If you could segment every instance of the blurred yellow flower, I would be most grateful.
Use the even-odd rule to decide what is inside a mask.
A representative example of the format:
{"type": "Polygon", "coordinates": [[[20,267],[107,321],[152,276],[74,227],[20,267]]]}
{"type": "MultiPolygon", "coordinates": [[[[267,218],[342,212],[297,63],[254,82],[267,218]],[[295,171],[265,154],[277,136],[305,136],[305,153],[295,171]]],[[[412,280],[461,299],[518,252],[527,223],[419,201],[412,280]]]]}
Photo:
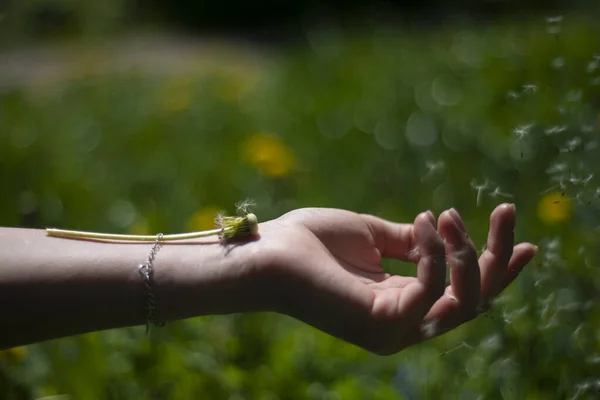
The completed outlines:
{"type": "Polygon", "coordinates": [[[0,351],[0,359],[4,358],[9,360],[13,360],[17,362],[22,362],[27,358],[28,354],[28,348],[25,346],[18,346],[20,347],[15,347],[0,351]]]}
{"type": "Polygon", "coordinates": [[[244,157],[247,162],[258,169],[264,175],[268,177],[279,177],[287,175],[292,171],[295,162],[293,154],[281,140],[274,136],[264,133],[257,133],[250,136],[244,144],[243,149],[244,157]]]}
{"type": "Polygon", "coordinates": [[[545,223],[549,224],[562,222],[569,219],[572,213],[572,200],[566,197],[565,193],[555,192],[551,192],[541,198],[538,204],[538,218],[545,223]]]}
{"type": "Polygon", "coordinates": [[[191,217],[188,222],[188,230],[193,232],[198,231],[206,230],[215,228],[215,219],[217,215],[222,209],[215,206],[207,206],[194,213],[191,217]]]}

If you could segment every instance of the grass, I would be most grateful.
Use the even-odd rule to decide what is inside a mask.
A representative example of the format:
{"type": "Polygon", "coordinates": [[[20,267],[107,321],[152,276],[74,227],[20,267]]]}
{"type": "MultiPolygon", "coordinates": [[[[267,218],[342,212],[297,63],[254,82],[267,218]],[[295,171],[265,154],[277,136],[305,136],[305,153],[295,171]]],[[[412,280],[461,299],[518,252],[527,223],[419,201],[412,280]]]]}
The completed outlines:
{"type": "MultiPolygon", "coordinates": [[[[0,353],[0,398],[13,399],[68,394],[77,399],[119,398],[340,399],[462,398],[590,398],[595,393],[600,352],[598,291],[600,183],[598,177],[600,78],[598,29],[582,18],[567,17],[557,33],[548,34],[545,21],[477,27],[448,26],[426,33],[379,27],[359,32],[312,31],[306,45],[270,52],[265,62],[162,77],[137,71],[79,73],[72,79],[40,86],[4,88],[0,93],[0,178],[4,195],[0,201],[0,225],[44,228],[50,226],[93,231],[150,234],[209,229],[216,210],[234,211],[230,205],[249,196],[257,201],[255,212],[261,220],[274,218],[291,209],[306,206],[339,207],[409,222],[420,210],[457,207],[478,247],[484,244],[489,213],[500,201],[516,202],[518,217],[516,237],[540,245],[540,254],[489,314],[447,335],[389,358],[376,357],[285,317],[270,314],[214,316],[173,323],[145,338],[142,327],[114,330],[47,342],[0,353]]],[[[412,273],[409,266],[387,263],[389,271],[412,273]]]]}

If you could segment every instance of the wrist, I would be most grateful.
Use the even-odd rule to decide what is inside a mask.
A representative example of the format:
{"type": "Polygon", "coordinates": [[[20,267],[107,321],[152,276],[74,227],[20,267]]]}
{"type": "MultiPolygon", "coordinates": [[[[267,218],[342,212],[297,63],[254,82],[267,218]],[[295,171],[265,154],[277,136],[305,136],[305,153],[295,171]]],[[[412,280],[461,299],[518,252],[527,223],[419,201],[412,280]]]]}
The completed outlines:
{"type": "Polygon", "coordinates": [[[256,242],[250,242],[224,246],[219,243],[197,243],[189,244],[164,244],[156,258],[154,273],[158,321],[174,320],[205,315],[257,311],[267,309],[266,292],[266,269],[261,261],[261,256],[256,242]]]}

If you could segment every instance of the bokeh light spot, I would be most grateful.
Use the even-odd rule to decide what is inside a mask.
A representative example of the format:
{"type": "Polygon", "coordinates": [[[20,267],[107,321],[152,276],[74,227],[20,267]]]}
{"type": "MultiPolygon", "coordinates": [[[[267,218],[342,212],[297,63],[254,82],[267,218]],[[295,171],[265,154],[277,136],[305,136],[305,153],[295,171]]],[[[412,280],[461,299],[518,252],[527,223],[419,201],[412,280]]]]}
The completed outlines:
{"type": "Polygon", "coordinates": [[[213,205],[209,205],[204,207],[197,211],[192,215],[188,221],[188,227],[187,225],[189,231],[198,231],[207,230],[215,228],[215,219],[217,215],[222,209],[218,207],[213,205]]]}
{"type": "Polygon", "coordinates": [[[295,162],[294,156],[290,149],[278,138],[272,135],[264,133],[257,133],[250,136],[248,140],[244,143],[243,150],[245,160],[251,165],[258,169],[262,174],[268,177],[281,177],[289,174],[293,169],[295,162]]]}
{"type": "Polygon", "coordinates": [[[410,144],[414,146],[423,147],[430,146],[437,140],[438,134],[435,124],[431,119],[419,112],[414,112],[409,118],[406,125],[406,136],[410,144]]]}
{"type": "Polygon", "coordinates": [[[559,223],[567,220],[571,217],[572,211],[572,200],[566,197],[565,193],[555,192],[551,192],[541,198],[538,204],[538,216],[541,221],[548,224],[559,223]]]}
{"type": "Polygon", "coordinates": [[[132,224],[136,217],[137,213],[135,208],[132,203],[128,201],[123,199],[119,199],[113,203],[108,212],[109,219],[111,223],[120,228],[124,228],[132,224]]]}

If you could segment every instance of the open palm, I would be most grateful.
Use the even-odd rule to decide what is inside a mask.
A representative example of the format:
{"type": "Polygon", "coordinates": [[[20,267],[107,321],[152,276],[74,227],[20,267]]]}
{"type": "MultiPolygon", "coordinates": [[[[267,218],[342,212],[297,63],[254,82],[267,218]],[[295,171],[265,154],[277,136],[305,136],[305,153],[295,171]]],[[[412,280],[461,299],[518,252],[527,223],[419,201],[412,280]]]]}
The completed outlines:
{"type": "Polygon", "coordinates": [[[271,278],[275,280],[274,309],[304,321],[324,331],[379,354],[391,354],[411,345],[446,332],[473,318],[503,290],[535,255],[536,247],[528,243],[514,244],[515,208],[503,203],[492,212],[486,250],[479,258],[458,214],[454,209],[443,212],[436,223],[434,216],[429,212],[419,214],[411,225],[394,223],[376,217],[337,209],[302,209],[293,211],[261,226],[261,251],[266,254],[271,278]],[[386,274],[380,265],[384,257],[417,263],[417,278],[386,274]],[[447,265],[450,269],[450,284],[445,283],[447,265]]]}

